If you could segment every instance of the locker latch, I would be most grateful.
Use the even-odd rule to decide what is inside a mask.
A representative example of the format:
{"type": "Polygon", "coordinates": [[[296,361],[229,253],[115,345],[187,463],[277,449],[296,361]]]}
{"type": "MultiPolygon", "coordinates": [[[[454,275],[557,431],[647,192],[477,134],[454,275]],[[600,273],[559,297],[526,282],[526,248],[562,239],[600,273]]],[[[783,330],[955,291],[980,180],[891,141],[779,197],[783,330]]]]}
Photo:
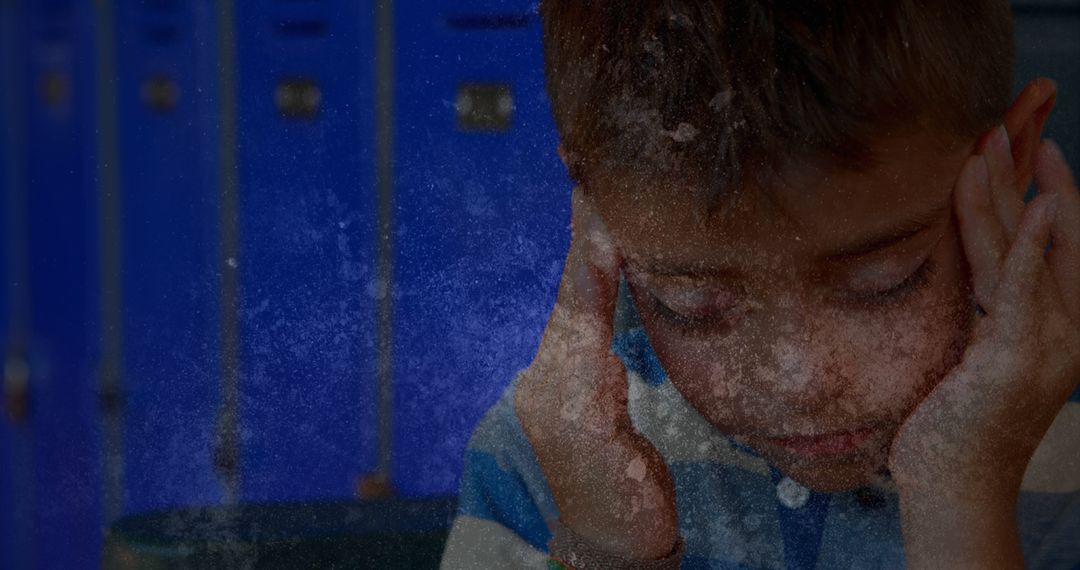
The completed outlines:
{"type": "Polygon", "coordinates": [[[160,113],[166,113],[174,109],[179,99],[179,89],[175,80],[166,75],[155,75],[147,78],[143,81],[141,88],[141,98],[144,104],[153,111],[160,113]]]}
{"type": "Polygon", "coordinates": [[[318,84],[311,78],[287,78],[279,81],[274,93],[275,106],[283,117],[293,119],[313,119],[318,113],[321,103],[321,92],[318,84]]]}
{"type": "Polygon", "coordinates": [[[514,105],[511,89],[509,85],[500,83],[464,83],[459,86],[456,100],[457,126],[459,130],[470,131],[505,131],[510,128],[514,105]]]}
{"type": "Polygon", "coordinates": [[[40,98],[49,107],[55,110],[65,108],[70,98],[71,88],[70,79],[65,72],[58,70],[51,70],[44,73],[40,78],[38,84],[38,94],[40,98]]]}

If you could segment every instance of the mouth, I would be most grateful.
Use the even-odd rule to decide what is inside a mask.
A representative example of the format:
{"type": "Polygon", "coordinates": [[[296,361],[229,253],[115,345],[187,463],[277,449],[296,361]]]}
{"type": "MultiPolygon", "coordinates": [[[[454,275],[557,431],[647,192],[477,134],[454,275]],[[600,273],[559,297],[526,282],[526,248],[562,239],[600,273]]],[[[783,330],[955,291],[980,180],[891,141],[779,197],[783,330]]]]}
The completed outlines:
{"type": "Polygon", "coordinates": [[[862,451],[866,444],[882,432],[883,427],[872,427],[849,431],[840,431],[815,435],[797,435],[763,438],[764,442],[770,445],[781,449],[796,457],[807,460],[836,459],[856,454],[862,451]]]}

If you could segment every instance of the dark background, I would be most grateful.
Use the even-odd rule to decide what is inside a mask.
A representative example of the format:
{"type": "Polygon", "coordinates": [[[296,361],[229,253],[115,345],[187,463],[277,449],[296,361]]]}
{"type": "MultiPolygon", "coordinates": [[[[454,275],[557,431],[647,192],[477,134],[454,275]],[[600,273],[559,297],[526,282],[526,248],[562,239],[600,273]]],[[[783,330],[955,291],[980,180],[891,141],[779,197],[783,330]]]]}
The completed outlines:
{"type": "MultiPolygon", "coordinates": [[[[320,500],[391,494],[407,498],[453,495],[457,489],[463,451],[474,424],[533,353],[554,297],[568,238],[570,184],[555,154],[557,140],[544,93],[536,1],[522,0],[100,0],[0,0],[0,188],[0,331],[4,361],[0,425],[0,569],[91,568],[99,564],[104,530],[121,516],[191,505],[320,500]]],[[[1047,131],[1080,167],[1080,1],[1017,1],[1018,87],[1039,74],[1059,81],[1059,102],[1047,131]]]]}

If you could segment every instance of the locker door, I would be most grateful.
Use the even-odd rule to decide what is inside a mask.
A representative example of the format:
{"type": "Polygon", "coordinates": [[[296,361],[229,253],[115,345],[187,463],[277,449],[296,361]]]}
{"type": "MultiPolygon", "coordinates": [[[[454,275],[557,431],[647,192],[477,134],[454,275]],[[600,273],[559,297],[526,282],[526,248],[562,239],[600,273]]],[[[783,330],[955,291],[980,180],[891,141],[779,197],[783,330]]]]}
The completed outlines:
{"type": "Polygon", "coordinates": [[[98,471],[94,355],[97,340],[96,309],[97,270],[96,229],[97,196],[93,133],[94,85],[94,15],[86,2],[52,1],[21,3],[22,54],[26,57],[20,86],[25,108],[26,195],[29,331],[26,357],[29,367],[29,407],[24,425],[18,428],[12,448],[18,480],[14,499],[21,504],[15,558],[27,568],[95,567],[98,559],[101,523],[98,501],[98,471]]]}
{"type": "MultiPolygon", "coordinates": [[[[0,96],[0,133],[4,134],[0,142],[0,218],[2,222],[0,233],[0,336],[0,439],[0,491],[0,568],[19,568],[28,566],[18,556],[17,545],[21,542],[20,534],[25,528],[16,524],[23,518],[19,513],[15,494],[17,475],[21,465],[16,462],[15,445],[21,418],[17,408],[21,390],[15,368],[18,355],[15,345],[16,330],[14,311],[17,275],[22,272],[16,265],[25,245],[20,226],[20,205],[24,195],[22,182],[17,167],[20,162],[17,155],[21,147],[21,136],[16,89],[5,89],[0,96]]],[[[0,83],[10,86],[19,85],[18,60],[18,13],[14,4],[9,2],[0,2],[0,83]]]]}
{"type": "Polygon", "coordinates": [[[375,359],[375,304],[379,291],[374,266],[375,207],[371,166],[373,3],[342,0],[315,0],[308,2],[236,2],[238,183],[240,248],[236,262],[239,279],[241,497],[245,500],[277,500],[351,496],[356,477],[372,468],[375,359]]]}
{"type": "Polygon", "coordinates": [[[420,0],[397,1],[396,175],[394,372],[395,376],[394,482],[405,495],[457,493],[463,452],[474,425],[517,373],[530,362],[553,302],[569,237],[568,226],[571,185],[556,155],[557,138],[544,91],[539,19],[530,2],[489,0],[440,4],[438,8],[420,0]]]}
{"type": "Polygon", "coordinates": [[[220,502],[222,493],[213,465],[214,433],[221,381],[219,337],[219,260],[217,174],[216,48],[214,2],[151,1],[115,3],[119,167],[122,202],[123,380],[123,458],[126,501],[122,511],[131,513],[176,506],[220,502]]]}

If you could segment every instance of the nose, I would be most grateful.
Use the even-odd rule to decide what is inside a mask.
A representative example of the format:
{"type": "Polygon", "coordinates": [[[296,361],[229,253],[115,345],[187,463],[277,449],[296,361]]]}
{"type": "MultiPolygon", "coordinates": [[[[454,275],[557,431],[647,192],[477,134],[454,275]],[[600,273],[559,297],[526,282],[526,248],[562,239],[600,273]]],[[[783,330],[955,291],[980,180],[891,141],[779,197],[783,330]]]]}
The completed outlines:
{"type": "Polygon", "coordinates": [[[784,406],[787,410],[809,415],[828,410],[835,410],[842,397],[853,385],[852,345],[842,341],[842,333],[835,324],[828,319],[790,319],[776,334],[775,341],[758,372],[759,380],[766,388],[767,395],[779,406],[784,406]]]}

